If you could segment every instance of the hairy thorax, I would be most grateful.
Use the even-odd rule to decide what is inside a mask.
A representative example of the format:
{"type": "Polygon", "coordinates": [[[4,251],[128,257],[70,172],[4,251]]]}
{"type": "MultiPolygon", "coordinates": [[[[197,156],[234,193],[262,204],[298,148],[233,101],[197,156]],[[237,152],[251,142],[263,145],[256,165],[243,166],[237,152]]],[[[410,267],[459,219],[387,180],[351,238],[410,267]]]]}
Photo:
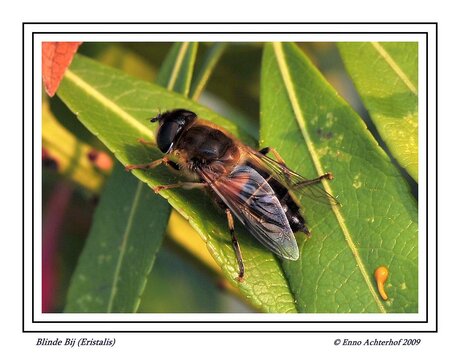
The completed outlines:
{"type": "Polygon", "coordinates": [[[205,166],[219,174],[230,173],[234,166],[238,165],[241,155],[240,150],[232,138],[218,129],[207,125],[196,124],[185,131],[178,141],[175,149],[178,154],[182,164],[188,169],[193,171],[198,167],[205,166]]]}

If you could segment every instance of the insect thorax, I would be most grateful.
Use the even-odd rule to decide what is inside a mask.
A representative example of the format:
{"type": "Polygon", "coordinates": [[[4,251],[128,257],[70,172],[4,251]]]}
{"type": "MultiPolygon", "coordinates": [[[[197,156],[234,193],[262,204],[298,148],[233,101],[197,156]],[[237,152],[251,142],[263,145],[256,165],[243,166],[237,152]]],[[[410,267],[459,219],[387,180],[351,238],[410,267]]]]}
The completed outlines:
{"type": "Polygon", "coordinates": [[[188,168],[193,171],[198,167],[206,165],[213,170],[224,170],[234,166],[241,156],[238,148],[234,141],[224,133],[212,127],[201,125],[197,125],[188,129],[181,137],[176,146],[176,150],[180,152],[181,157],[188,168]]]}

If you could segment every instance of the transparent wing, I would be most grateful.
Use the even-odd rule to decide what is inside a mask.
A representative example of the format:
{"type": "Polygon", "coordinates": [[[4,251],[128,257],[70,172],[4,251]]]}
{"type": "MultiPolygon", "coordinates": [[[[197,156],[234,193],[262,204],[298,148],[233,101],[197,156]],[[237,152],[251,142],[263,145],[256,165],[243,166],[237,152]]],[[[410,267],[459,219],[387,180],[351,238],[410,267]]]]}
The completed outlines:
{"type": "Polygon", "coordinates": [[[280,203],[273,190],[264,178],[255,170],[248,166],[237,166],[228,176],[216,178],[215,174],[209,169],[203,168],[199,173],[229,208],[232,212],[260,243],[276,254],[286,259],[297,260],[299,256],[299,252],[296,240],[280,203]]]}
{"type": "Polygon", "coordinates": [[[286,166],[267,156],[255,150],[249,150],[249,162],[261,170],[266,171],[268,176],[271,176],[287,188],[301,195],[305,195],[311,199],[319,202],[334,205],[339,205],[340,203],[336,198],[324,190],[322,183],[315,179],[310,180],[302,176],[290,169],[286,166]]]}

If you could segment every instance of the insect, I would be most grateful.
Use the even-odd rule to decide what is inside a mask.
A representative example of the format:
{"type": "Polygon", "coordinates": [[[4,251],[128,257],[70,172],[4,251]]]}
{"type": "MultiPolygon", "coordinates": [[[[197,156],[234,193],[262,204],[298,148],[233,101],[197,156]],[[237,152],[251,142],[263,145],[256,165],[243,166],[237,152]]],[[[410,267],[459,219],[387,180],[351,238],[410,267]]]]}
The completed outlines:
{"type": "Polygon", "coordinates": [[[215,124],[200,118],[193,112],[183,109],[175,109],[158,115],[150,120],[159,123],[156,139],[158,148],[164,153],[164,157],[146,164],[128,165],[125,169],[151,169],[163,164],[192,175],[194,181],[181,182],[174,184],[153,187],[155,194],[162,190],[181,187],[186,189],[199,188],[206,189],[214,200],[226,213],[229,230],[239,269],[238,280],[242,282],[245,272],[243,259],[237,237],[234,232],[234,215],[258,241],[272,252],[284,259],[295,260],[299,259],[299,251],[294,233],[303,232],[309,237],[310,233],[300,212],[299,204],[291,192],[295,191],[306,194],[314,199],[329,203],[336,204],[337,200],[318,185],[322,179],[333,179],[330,172],[309,181],[288,168],[275,149],[267,147],[258,151],[246,145],[215,124]],[[275,159],[268,157],[267,153],[272,153],[275,159]]]}

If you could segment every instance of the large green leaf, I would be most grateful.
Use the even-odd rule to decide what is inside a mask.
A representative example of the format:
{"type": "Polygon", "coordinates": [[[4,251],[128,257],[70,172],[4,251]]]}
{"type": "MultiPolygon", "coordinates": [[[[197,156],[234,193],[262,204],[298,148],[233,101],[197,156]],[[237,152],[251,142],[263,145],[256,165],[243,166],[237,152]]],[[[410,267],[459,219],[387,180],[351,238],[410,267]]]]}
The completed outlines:
{"type": "Polygon", "coordinates": [[[163,202],[159,196],[144,191],[143,187],[135,177],[125,172],[123,168],[118,165],[109,179],[96,212],[91,230],[73,276],[68,296],[65,312],[133,312],[137,310],[146,281],[165,231],[170,211],[169,206],[163,202]]]}
{"type": "MultiPolygon", "coordinates": [[[[253,139],[236,125],[202,106],[182,96],[166,90],[156,85],[141,81],[77,55],[66,73],[59,89],[58,94],[84,125],[104,143],[124,165],[142,163],[162,157],[156,148],[149,148],[137,142],[138,137],[151,141],[153,128],[148,119],[156,114],[159,108],[163,110],[181,107],[189,109],[227,129],[247,143],[254,144],[253,139]]],[[[209,198],[199,191],[166,190],[161,193],[177,211],[188,219],[206,243],[211,253],[221,267],[225,276],[257,307],[270,312],[296,312],[295,303],[277,258],[258,244],[246,231],[238,227],[237,230],[247,271],[245,281],[239,284],[235,279],[238,268],[227,228],[225,216],[210,206],[209,198]]],[[[151,171],[132,171],[138,178],[151,186],[172,183],[178,179],[166,167],[160,167],[151,171]]]]}
{"type": "Polygon", "coordinates": [[[346,67],[376,127],[392,154],[399,163],[414,179],[418,181],[418,46],[417,42],[409,43],[398,42],[370,43],[352,42],[354,43],[339,43],[338,46],[346,67]]]}
{"type": "Polygon", "coordinates": [[[299,236],[301,256],[299,261],[283,261],[282,265],[297,303],[298,310],[302,312],[418,312],[417,206],[406,183],[388,157],[367,130],[360,118],[326,81],[301,51],[294,45],[287,43],[266,44],[263,60],[261,104],[261,146],[275,146],[290,167],[307,177],[315,177],[326,171],[332,171],[336,179],[324,183],[325,189],[340,200],[342,207],[316,203],[305,197],[301,200],[313,237],[307,240],[299,236]],[[386,284],[389,301],[382,301],[376,288],[372,273],[380,264],[389,267],[390,277],[386,284]]]}

